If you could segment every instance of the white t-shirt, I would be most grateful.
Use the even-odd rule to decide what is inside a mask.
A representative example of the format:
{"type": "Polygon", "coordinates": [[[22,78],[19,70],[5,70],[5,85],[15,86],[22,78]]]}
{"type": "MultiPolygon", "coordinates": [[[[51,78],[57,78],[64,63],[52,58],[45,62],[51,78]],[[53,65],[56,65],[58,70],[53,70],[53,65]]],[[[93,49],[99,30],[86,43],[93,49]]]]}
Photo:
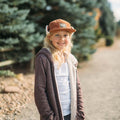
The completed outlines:
{"type": "Polygon", "coordinates": [[[65,116],[71,113],[70,110],[71,112],[70,107],[71,109],[70,105],[71,107],[71,102],[70,89],[70,85],[69,72],[68,63],[66,62],[64,63],[58,68],[57,63],[54,64],[55,70],[56,81],[57,83],[59,95],[61,106],[64,117],[65,116]]]}

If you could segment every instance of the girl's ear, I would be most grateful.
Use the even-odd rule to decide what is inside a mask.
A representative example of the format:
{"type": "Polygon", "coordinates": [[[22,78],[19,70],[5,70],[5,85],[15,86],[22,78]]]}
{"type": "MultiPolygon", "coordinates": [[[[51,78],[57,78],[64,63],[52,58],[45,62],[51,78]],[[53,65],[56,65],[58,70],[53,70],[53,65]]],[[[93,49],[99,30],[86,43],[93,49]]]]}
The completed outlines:
{"type": "Polygon", "coordinates": [[[48,39],[50,39],[50,36],[47,36],[48,39]]]}
{"type": "Polygon", "coordinates": [[[70,33],[71,38],[72,37],[74,33],[70,33]]]}
{"type": "Polygon", "coordinates": [[[47,34],[47,38],[50,40],[51,37],[50,33],[48,36],[47,34]]]}
{"type": "Polygon", "coordinates": [[[73,33],[68,34],[70,35],[70,39],[72,39],[73,33]]]}

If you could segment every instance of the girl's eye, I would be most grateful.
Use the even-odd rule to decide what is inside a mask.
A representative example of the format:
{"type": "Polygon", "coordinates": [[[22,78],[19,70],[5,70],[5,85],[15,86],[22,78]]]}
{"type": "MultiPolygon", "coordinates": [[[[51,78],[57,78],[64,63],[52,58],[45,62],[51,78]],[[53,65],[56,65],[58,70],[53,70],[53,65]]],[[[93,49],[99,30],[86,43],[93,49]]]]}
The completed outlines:
{"type": "MultiPolygon", "coordinates": [[[[55,37],[60,37],[62,35],[59,34],[55,34],[55,37]]],[[[66,34],[65,34],[62,36],[67,37],[70,35],[66,34]]]]}
{"type": "Polygon", "coordinates": [[[67,37],[69,35],[65,34],[64,37],[67,37]]]}
{"type": "Polygon", "coordinates": [[[59,34],[54,35],[57,36],[59,36],[59,34]]]}

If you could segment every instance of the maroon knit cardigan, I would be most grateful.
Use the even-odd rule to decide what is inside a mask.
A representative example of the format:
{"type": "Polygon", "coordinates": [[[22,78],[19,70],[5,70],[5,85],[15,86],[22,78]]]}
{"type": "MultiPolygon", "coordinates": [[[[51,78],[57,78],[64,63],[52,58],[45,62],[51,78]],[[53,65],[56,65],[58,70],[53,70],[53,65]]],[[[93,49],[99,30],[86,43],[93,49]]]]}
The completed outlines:
{"type": "MultiPolygon", "coordinates": [[[[37,54],[35,60],[35,80],[34,93],[35,103],[40,114],[40,120],[64,120],[64,118],[62,114],[60,103],[58,95],[57,86],[56,86],[54,70],[54,66],[51,53],[46,48],[42,48],[37,54]]],[[[77,80],[77,107],[76,120],[84,120],[83,104],[82,100],[80,84],[78,78],[77,80]]]]}

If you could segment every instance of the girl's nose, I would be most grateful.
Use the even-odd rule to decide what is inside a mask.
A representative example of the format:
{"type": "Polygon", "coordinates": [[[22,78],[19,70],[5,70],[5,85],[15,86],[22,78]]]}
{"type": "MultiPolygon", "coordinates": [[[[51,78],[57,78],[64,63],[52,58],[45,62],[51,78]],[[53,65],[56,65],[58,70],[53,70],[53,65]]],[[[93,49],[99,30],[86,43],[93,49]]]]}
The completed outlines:
{"type": "Polygon", "coordinates": [[[61,35],[60,40],[64,40],[64,36],[62,36],[61,35]]]}

